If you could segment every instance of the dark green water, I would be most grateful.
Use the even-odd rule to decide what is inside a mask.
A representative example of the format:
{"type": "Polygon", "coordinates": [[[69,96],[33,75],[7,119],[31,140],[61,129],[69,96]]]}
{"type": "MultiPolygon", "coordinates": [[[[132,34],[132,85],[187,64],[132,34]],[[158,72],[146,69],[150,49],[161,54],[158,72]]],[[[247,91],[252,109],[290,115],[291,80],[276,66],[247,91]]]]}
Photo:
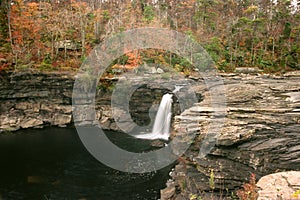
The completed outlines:
{"type": "MultiPolygon", "coordinates": [[[[160,189],[164,188],[166,183],[171,166],[165,168],[155,172],[144,174],[133,174],[121,172],[107,167],[96,160],[88,153],[80,141],[75,129],[71,128],[47,128],[45,129],[31,129],[19,131],[13,134],[6,134],[0,135],[0,199],[24,199],[33,200],[37,199],[54,200],[59,199],[70,200],[76,199],[123,200],[146,200],[159,199],[159,195],[160,189]]],[[[108,132],[109,138],[121,147],[138,151],[146,151],[151,149],[150,141],[139,140],[122,133],[108,132]]]]}

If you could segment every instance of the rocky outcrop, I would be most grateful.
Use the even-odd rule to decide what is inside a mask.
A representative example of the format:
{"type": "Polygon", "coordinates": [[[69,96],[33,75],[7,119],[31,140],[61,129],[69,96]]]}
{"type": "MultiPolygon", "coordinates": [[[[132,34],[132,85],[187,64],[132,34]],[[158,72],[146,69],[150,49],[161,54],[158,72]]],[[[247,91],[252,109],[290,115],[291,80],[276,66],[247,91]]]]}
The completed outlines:
{"type": "MultiPolygon", "coordinates": [[[[211,93],[206,89],[205,84],[200,81],[196,89],[204,95],[204,100],[183,112],[181,115],[175,117],[175,122],[174,127],[175,131],[173,135],[180,139],[179,142],[188,142],[185,138],[190,135],[196,135],[195,139],[188,141],[192,144],[179,161],[172,173],[173,184],[168,184],[177,189],[173,197],[164,199],[189,199],[191,194],[200,196],[204,193],[215,191],[214,194],[223,194],[224,197],[228,191],[237,189],[244,183],[248,181],[249,176],[252,172],[259,178],[265,175],[279,171],[292,170],[300,170],[300,164],[300,76],[293,74],[279,77],[268,75],[248,75],[224,74],[224,79],[226,102],[226,111],[225,115],[217,115],[215,110],[211,107],[211,93]],[[208,133],[213,133],[208,141],[212,143],[212,148],[207,155],[203,156],[200,149],[208,133]],[[209,127],[211,123],[222,124],[222,128],[220,132],[215,131],[213,126],[209,127]]],[[[216,84],[215,89],[222,86],[216,84]]]]}
{"type": "Polygon", "coordinates": [[[45,73],[23,72],[18,73],[2,74],[0,76],[0,131],[10,131],[17,130],[21,128],[38,127],[46,125],[55,125],[62,126],[71,123],[72,115],[71,97],[74,78],[74,74],[61,72],[57,73],[45,73]]]}
{"type": "MultiPolygon", "coordinates": [[[[71,72],[43,72],[25,71],[27,72],[6,73],[0,74],[0,131],[14,131],[23,128],[37,128],[49,125],[60,126],[65,126],[73,123],[72,108],[72,96],[73,86],[76,74],[71,72]]],[[[97,97],[97,114],[98,118],[103,124],[104,129],[112,129],[111,124],[106,122],[112,116],[108,105],[110,101],[108,93],[103,93],[97,97]]],[[[83,114],[88,115],[87,111],[83,114]]]]}
{"type": "MultiPolygon", "coordinates": [[[[14,131],[21,128],[42,127],[47,125],[64,126],[71,124],[75,121],[83,125],[86,123],[99,123],[103,129],[121,131],[116,123],[115,119],[123,115],[125,111],[121,109],[112,113],[111,104],[111,99],[112,91],[108,89],[114,85],[118,78],[101,80],[96,95],[95,104],[96,116],[94,116],[88,102],[84,98],[82,104],[87,107],[80,113],[76,113],[75,119],[72,113],[72,99],[73,85],[77,74],[70,72],[46,72],[24,71],[26,72],[6,73],[0,74],[0,132],[5,131],[14,131]]],[[[169,80],[156,81],[151,84],[141,84],[140,79],[136,74],[133,74],[133,83],[138,85],[136,90],[130,98],[129,103],[130,115],[126,117],[122,117],[122,123],[126,125],[133,121],[135,123],[140,126],[148,125],[150,127],[154,120],[156,109],[158,109],[159,102],[163,94],[174,89],[174,85],[168,84],[169,89],[160,85],[169,80]]],[[[176,103],[176,98],[174,98],[173,114],[179,114],[179,109],[176,103]]],[[[153,78],[161,79],[161,74],[152,74],[153,78]]],[[[119,79],[127,79],[120,76],[119,79]]],[[[86,94],[91,96],[94,94],[86,94]]]]}

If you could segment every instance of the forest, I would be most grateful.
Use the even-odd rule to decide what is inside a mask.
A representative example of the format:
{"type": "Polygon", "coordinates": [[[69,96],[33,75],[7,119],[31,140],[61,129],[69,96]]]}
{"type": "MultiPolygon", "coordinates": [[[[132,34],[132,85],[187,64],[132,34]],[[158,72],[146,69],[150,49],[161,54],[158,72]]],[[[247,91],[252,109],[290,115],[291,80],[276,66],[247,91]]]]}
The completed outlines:
{"type": "MultiPolygon", "coordinates": [[[[288,71],[300,69],[300,1],[280,0],[281,1],[267,0],[161,0],[86,0],[82,1],[68,0],[2,0],[0,10],[0,70],[18,70],[27,69],[50,70],[76,70],[86,58],[91,50],[106,38],[114,34],[130,29],[141,27],[162,27],[182,32],[201,44],[208,52],[215,62],[216,67],[222,72],[232,72],[238,67],[255,67],[266,73],[283,73],[288,71]]],[[[118,65],[124,65],[128,68],[133,68],[144,62],[151,62],[170,65],[187,74],[188,63],[184,60],[160,50],[150,49],[145,51],[138,51],[127,53],[113,64],[118,65]]]]}

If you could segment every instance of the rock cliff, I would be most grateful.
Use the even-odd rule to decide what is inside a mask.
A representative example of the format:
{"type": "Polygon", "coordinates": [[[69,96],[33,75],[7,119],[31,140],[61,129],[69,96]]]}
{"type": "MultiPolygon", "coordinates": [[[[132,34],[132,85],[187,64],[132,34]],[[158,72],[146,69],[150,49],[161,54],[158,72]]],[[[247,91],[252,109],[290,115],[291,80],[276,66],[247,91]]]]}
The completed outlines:
{"type": "MultiPolygon", "coordinates": [[[[84,122],[89,120],[98,121],[103,129],[115,130],[118,131],[120,130],[115,122],[111,107],[111,98],[112,92],[109,87],[113,88],[117,78],[101,80],[97,89],[95,103],[96,116],[92,116],[88,108],[81,113],[77,113],[77,119],[72,114],[72,95],[74,82],[77,75],[72,72],[42,72],[24,71],[26,72],[6,73],[0,74],[0,132],[5,131],[14,131],[23,128],[40,128],[48,125],[61,126],[65,126],[71,124],[76,120],[84,122]]],[[[136,91],[133,93],[129,102],[129,111],[132,119],[138,125],[143,126],[152,123],[155,116],[149,116],[149,109],[154,105],[158,105],[152,109],[154,114],[158,106],[161,98],[164,93],[169,92],[175,88],[167,88],[161,87],[160,82],[150,85],[143,84],[138,86],[136,91]]],[[[174,113],[179,113],[175,103],[173,107],[174,113]]],[[[124,110],[120,110],[114,115],[121,115],[124,110]]],[[[124,123],[132,120],[130,119],[123,119],[124,123]]],[[[84,101],[83,104],[90,105],[84,101]]],[[[156,76],[154,73],[152,76],[156,76]]],[[[139,79],[134,77],[134,73],[133,78],[139,79]]]]}
{"type": "MultiPolygon", "coordinates": [[[[299,73],[290,73],[283,76],[263,75],[223,74],[226,100],[226,111],[225,116],[212,115],[214,111],[211,106],[211,93],[206,89],[204,81],[200,80],[196,90],[203,94],[203,101],[186,110],[180,115],[175,117],[174,130],[174,136],[183,138],[191,134],[196,134],[195,140],[191,141],[191,146],[179,160],[179,162],[171,173],[172,179],[168,184],[168,188],[162,191],[162,199],[189,199],[193,195],[205,197],[206,194],[214,191],[214,194],[223,196],[230,195],[228,191],[238,189],[243,183],[248,182],[249,174],[254,173],[259,178],[265,175],[279,171],[294,170],[300,170],[300,78],[299,73]],[[214,131],[213,127],[209,127],[210,123],[215,122],[219,123],[221,117],[224,119],[221,131],[215,133],[215,137],[211,138],[213,147],[209,153],[203,157],[200,151],[203,140],[210,130],[214,131]]],[[[214,87],[220,87],[219,84],[214,87]]]]}
{"type": "Polygon", "coordinates": [[[70,73],[60,73],[60,76],[56,73],[44,73],[22,72],[17,73],[1,74],[0,77],[0,131],[13,131],[21,128],[40,127],[47,124],[52,125],[65,125],[70,123],[72,113],[71,100],[74,74],[70,73]]]}

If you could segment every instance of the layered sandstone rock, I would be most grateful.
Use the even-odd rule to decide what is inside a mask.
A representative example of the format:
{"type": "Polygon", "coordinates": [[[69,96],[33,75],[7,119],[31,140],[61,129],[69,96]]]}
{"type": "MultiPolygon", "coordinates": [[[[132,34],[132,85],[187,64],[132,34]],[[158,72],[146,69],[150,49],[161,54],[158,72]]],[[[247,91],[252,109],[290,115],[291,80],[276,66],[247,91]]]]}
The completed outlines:
{"type": "MultiPolygon", "coordinates": [[[[223,76],[226,100],[225,114],[218,115],[217,103],[214,108],[211,103],[212,94],[207,89],[204,82],[199,81],[197,89],[204,97],[203,101],[186,110],[180,115],[175,117],[174,130],[179,142],[190,142],[191,146],[182,157],[172,173],[172,178],[177,189],[176,194],[171,199],[189,199],[191,194],[204,195],[201,193],[214,191],[219,194],[221,190],[224,197],[227,191],[238,189],[243,183],[247,182],[250,174],[254,173],[259,178],[265,175],[279,171],[292,170],[300,170],[300,76],[294,74],[277,77],[279,76],[259,75],[245,75],[227,74],[223,76]],[[210,143],[209,152],[202,148],[206,143],[210,143]],[[222,129],[215,129],[211,124],[221,125],[222,129]],[[213,172],[213,188],[210,184],[213,172]]],[[[215,89],[222,86],[216,84],[215,89]]]]}

